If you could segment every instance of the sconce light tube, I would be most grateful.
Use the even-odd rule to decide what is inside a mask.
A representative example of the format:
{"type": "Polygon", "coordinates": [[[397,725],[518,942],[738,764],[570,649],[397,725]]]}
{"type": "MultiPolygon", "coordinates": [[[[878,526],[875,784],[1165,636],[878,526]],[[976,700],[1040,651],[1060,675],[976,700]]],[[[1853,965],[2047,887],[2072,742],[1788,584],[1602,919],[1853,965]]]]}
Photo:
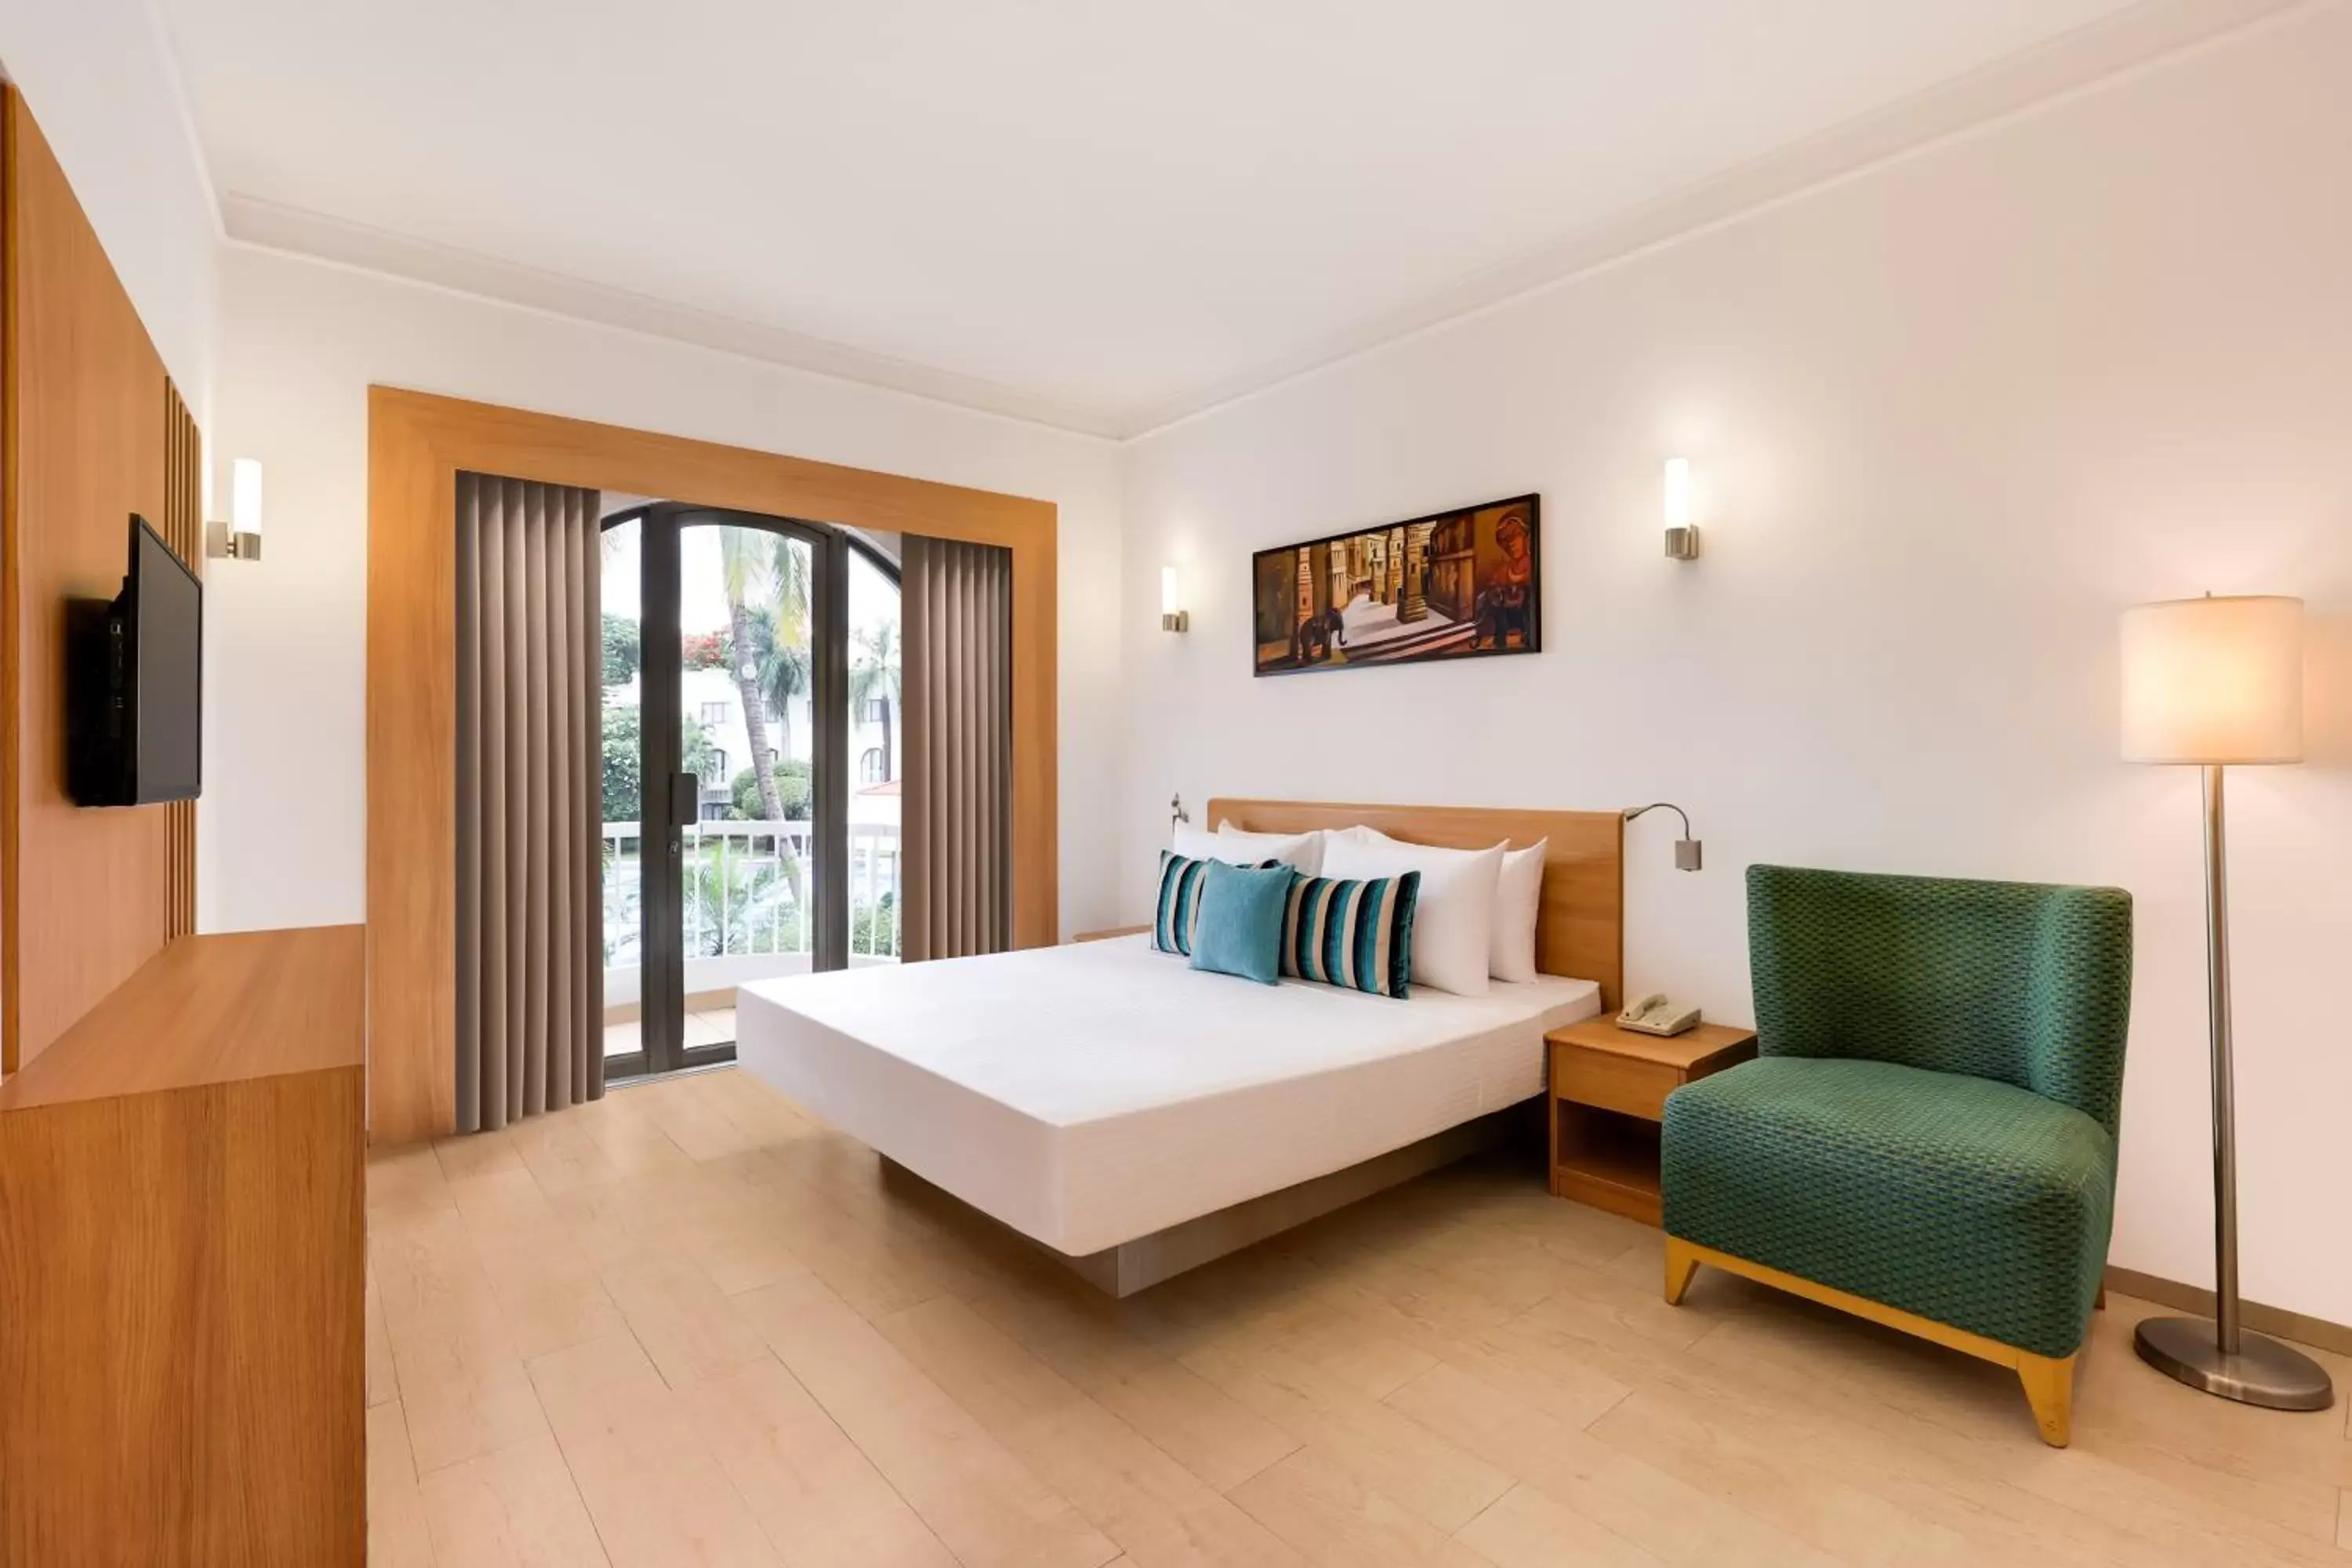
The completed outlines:
{"type": "Polygon", "coordinates": [[[263,468],[258,460],[241,457],[232,464],[230,521],[212,521],[207,525],[206,554],[213,557],[252,561],[260,559],[263,508],[263,468]]]}
{"type": "Polygon", "coordinates": [[[1160,616],[1163,631],[1183,632],[1189,629],[1189,615],[1181,606],[1178,572],[1174,565],[1162,565],[1160,576],[1160,616]]]}
{"type": "Polygon", "coordinates": [[[1692,521],[1693,508],[1691,463],[1685,456],[1666,458],[1663,477],[1663,511],[1665,527],[1664,552],[1670,559],[1696,560],[1700,552],[1698,529],[1692,521]]]}

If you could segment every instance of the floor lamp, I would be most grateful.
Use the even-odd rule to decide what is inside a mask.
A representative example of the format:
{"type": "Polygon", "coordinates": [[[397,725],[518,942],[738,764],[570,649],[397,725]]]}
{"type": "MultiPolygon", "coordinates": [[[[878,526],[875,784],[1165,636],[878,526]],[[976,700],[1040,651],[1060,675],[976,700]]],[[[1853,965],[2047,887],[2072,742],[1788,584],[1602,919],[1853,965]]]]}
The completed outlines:
{"type": "Polygon", "coordinates": [[[2226,890],[2224,767],[2301,761],[2303,602],[2289,596],[2210,596],[2134,606],[2122,616],[2122,754],[2130,762],[2199,765],[2202,768],[2216,1232],[2215,1318],[2151,1318],[2139,1323],[2134,1342],[2141,1358],[2189,1386],[2243,1403],[2287,1410],[2323,1410],[2333,1401],[2329,1378],[2315,1362],[2284,1344],[2241,1328],[2238,1282],[2230,968],[2226,890]]]}

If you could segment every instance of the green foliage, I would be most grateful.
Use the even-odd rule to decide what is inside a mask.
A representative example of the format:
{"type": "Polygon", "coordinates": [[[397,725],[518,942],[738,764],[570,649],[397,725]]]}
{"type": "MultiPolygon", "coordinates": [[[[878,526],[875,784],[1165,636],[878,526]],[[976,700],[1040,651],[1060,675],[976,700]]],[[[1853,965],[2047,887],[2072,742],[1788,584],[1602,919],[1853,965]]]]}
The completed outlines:
{"type": "MultiPolygon", "coordinates": [[[[779,763],[772,771],[784,821],[798,821],[809,819],[811,796],[811,766],[806,761],[795,759],[779,763]]],[[[761,805],[754,773],[748,767],[738,771],[731,784],[732,815],[739,820],[760,820],[761,805]]]]}
{"type": "Polygon", "coordinates": [[[609,688],[624,685],[642,668],[638,622],[606,613],[602,619],[603,685],[609,688]]]}
{"type": "Polygon", "coordinates": [[[893,915],[895,892],[885,891],[877,902],[859,906],[852,911],[851,952],[856,955],[898,956],[898,941],[893,915]]]}
{"type": "Polygon", "coordinates": [[[636,821],[641,816],[641,733],[639,710],[635,705],[610,705],[604,709],[602,722],[602,820],[608,822],[636,821]]]}
{"type": "Polygon", "coordinates": [[[681,715],[681,768],[708,782],[713,782],[715,757],[714,749],[700,721],[693,714],[681,715]]]}
{"type": "MultiPolygon", "coordinates": [[[[643,816],[641,766],[642,739],[640,710],[633,704],[614,704],[604,707],[602,719],[602,817],[604,822],[635,822],[643,816]]],[[[683,768],[707,779],[714,759],[709,740],[698,721],[689,714],[683,719],[681,730],[681,758],[683,768]]]]}
{"type": "Polygon", "coordinates": [[[685,929],[690,953],[709,958],[756,951],[754,943],[763,946],[775,923],[775,900],[788,895],[789,880],[775,864],[756,862],[744,858],[707,853],[689,863],[685,876],[685,929]]]}
{"type": "Polygon", "coordinates": [[[848,693],[854,710],[877,699],[895,708],[901,698],[901,668],[896,620],[889,620],[859,630],[855,637],[848,693]]]}

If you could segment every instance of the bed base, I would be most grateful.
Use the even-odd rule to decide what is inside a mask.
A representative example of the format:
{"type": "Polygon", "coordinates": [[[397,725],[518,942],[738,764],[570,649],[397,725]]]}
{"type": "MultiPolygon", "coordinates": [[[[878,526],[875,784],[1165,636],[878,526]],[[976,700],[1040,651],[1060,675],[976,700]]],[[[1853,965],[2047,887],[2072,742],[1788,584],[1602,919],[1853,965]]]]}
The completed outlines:
{"type": "Polygon", "coordinates": [[[888,1157],[879,1156],[886,1182],[940,1197],[1066,1267],[1104,1293],[1122,1299],[1246,1247],[1506,1142],[1527,1120],[1528,1101],[1477,1118],[1366,1161],[1087,1255],[1071,1256],[1021,1234],[888,1157]]]}

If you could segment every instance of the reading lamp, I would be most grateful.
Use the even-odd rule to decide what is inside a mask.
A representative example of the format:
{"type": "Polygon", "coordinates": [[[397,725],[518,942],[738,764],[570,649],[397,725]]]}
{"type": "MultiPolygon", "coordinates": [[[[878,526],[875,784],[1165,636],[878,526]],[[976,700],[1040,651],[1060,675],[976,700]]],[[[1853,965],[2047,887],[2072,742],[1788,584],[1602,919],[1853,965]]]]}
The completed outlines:
{"type": "Polygon", "coordinates": [[[2226,889],[2224,770],[2229,765],[2288,763],[2302,760],[2302,601],[2290,596],[2216,596],[2136,605],[2121,617],[2122,756],[2132,763],[2198,765],[2202,769],[2210,1038],[2215,1179],[2216,1270],[2214,1319],[2152,1318],[2139,1323],[2134,1340],[2140,1357],[2186,1384],[2222,1397],[2278,1410],[2318,1410],[2333,1401],[2329,1376],[2317,1363],[2293,1348],[2241,1328],[2238,1277],[2230,974],[2226,889]]]}
{"type": "Polygon", "coordinates": [[[1675,861],[1677,870],[1697,871],[1702,868],[1702,844],[1693,837],[1687,814],[1678,805],[1669,802],[1659,802],[1634,808],[1627,808],[1622,814],[1624,821],[1629,823],[1654,810],[1665,809],[1674,811],[1681,821],[1683,835],[1675,844],[1675,861]]]}

